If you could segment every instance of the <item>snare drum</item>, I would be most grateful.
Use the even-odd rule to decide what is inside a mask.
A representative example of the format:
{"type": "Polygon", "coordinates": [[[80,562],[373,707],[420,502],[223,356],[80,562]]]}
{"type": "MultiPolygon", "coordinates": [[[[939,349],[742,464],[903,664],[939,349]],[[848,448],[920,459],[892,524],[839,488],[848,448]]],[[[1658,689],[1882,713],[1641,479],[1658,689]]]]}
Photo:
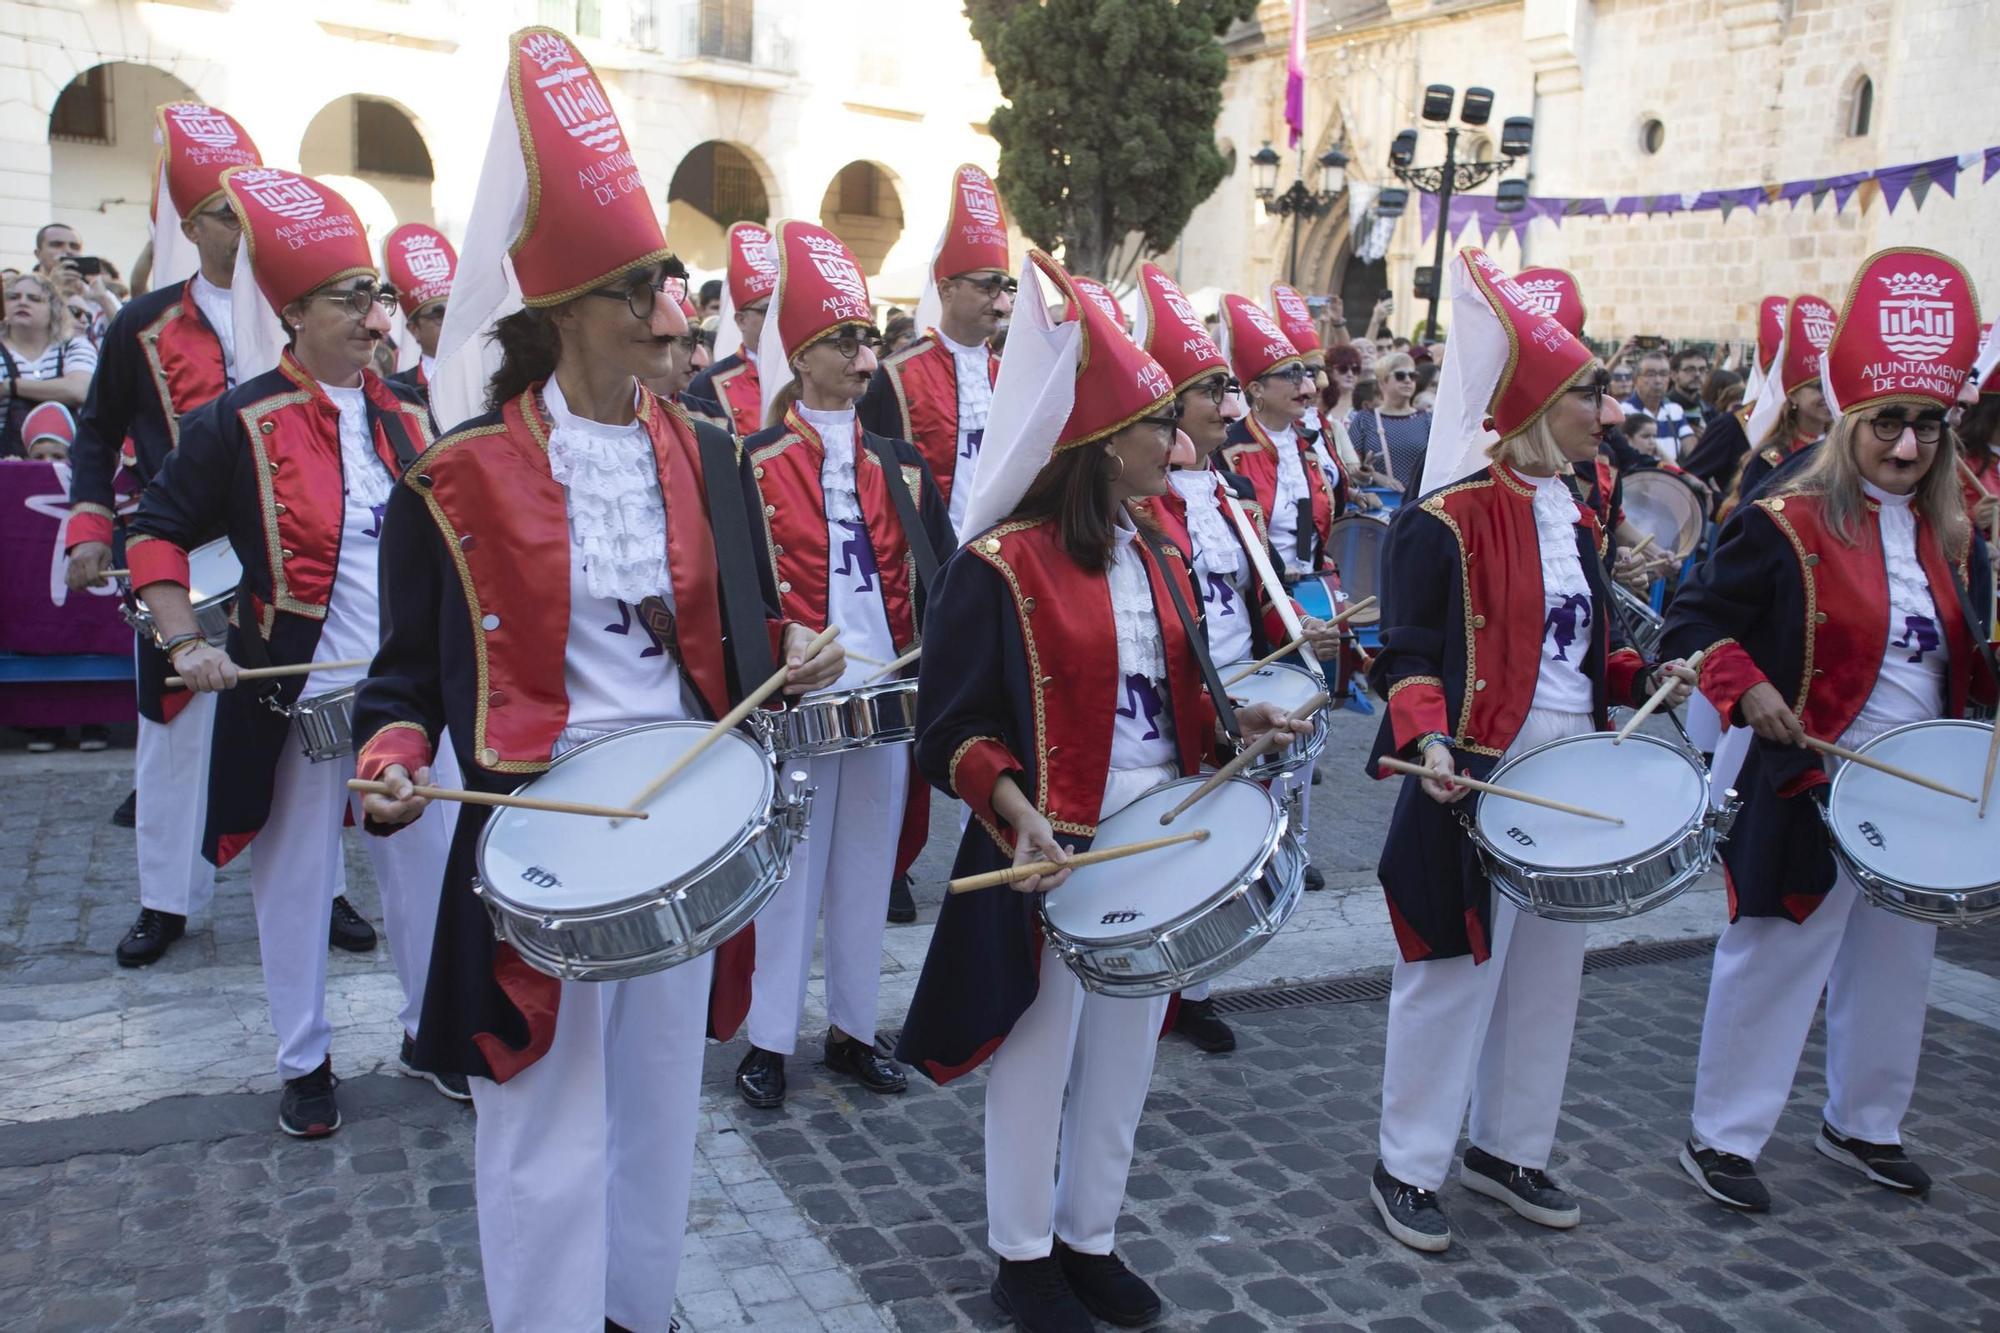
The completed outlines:
{"type": "Polygon", "coordinates": [[[776,752],[782,760],[789,761],[911,741],[915,734],[917,682],[913,679],[889,681],[847,689],[830,689],[803,695],[792,706],[770,718],[776,752]]]}
{"type": "MultiPolygon", "coordinates": [[[[226,644],[229,626],[228,615],[243,571],[227,539],[219,539],[198,547],[188,553],[189,593],[199,629],[210,644],[220,647],[226,644]]],[[[153,640],[157,639],[153,616],[143,603],[132,597],[126,611],[126,619],[139,633],[153,640]]]]}
{"type": "Polygon", "coordinates": [[[1695,486],[1678,475],[1658,468],[1626,472],[1622,480],[1623,514],[1641,534],[1654,536],[1656,549],[1683,561],[1695,551],[1704,529],[1704,497],[1695,486]]]}
{"type": "MultiPolygon", "coordinates": [[[[1347,515],[1335,520],[1331,527],[1326,547],[1328,558],[1339,572],[1340,586],[1349,604],[1382,594],[1380,563],[1388,532],[1387,524],[1360,515],[1347,515]]],[[[1380,601],[1375,606],[1352,617],[1348,623],[1352,627],[1371,626],[1381,621],[1380,601]]]]}
{"type": "MultiPolygon", "coordinates": [[[[527,964],[549,975],[576,981],[616,980],[649,974],[686,962],[720,945],[750,921],[781,885],[810,807],[810,791],[780,799],[770,752],[741,732],[727,733],[646,808],[649,819],[619,821],[515,808],[496,808],[477,839],[473,888],[493,919],[497,938],[511,944],[527,964]]],[[[709,730],[706,722],[674,721],[638,726],[589,741],[561,755],[519,792],[545,798],[616,805],[626,800],[709,730]]]]}
{"type": "Polygon", "coordinates": [[[1610,582],[1613,598],[1624,619],[1628,639],[1646,660],[1656,660],[1663,635],[1663,617],[1652,609],[1651,604],[1614,579],[1610,582]]]}
{"type": "Polygon", "coordinates": [[[1617,825],[1482,793],[1467,827],[1495,888],[1522,909],[1550,919],[1577,922],[1616,920],[1652,910],[1678,896],[1706,871],[1736,812],[1734,798],[1711,810],[1708,776],[1695,755],[1654,737],[1636,732],[1614,747],[1611,733],[1595,732],[1550,741],[1501,764],[1489,781],[1616,816],[1626,822],[1617,825]]]}
{"type": "MultiPolygon", "coordinates": [[[[1981,820],[1977,806],[1856,764],[1843,763],[1834,778],[1823,813],[1836,857],[1871,901],[1889,912],[1938,925],[1969,925],[2000,915],[2000,805],[1981,820]]],[[[1859,752],[1972,794],[1981,791],[1992,726],[1963,720],[1933,720],[1893,728],[1858,748],[1859,752]]]]}
{"type": "MultiPolygon", "coordinates": [[[[1259,668],[1254,674],[1224,687],[1232,700],[1247,703],[1273,703],[1288,712],[1305,704],[1324,688],[1321,679],[1308,669],[1286,663],[1271,663],[1259,668]]],[[[1323,707],[1312,716],[1312,733],[1307,738],[1268,756],[1244,770],[1245,775],[1262,782],[1310,767],[1324,750],[1329,734],[1328,710],[1323,707]]],[[[1245,662],[1217,668],[1219,677],[1226,682],[1250,664],[1245,662]]]]}
{"type": "MultiPolygon", "coordinates": [[[[1214,977],[1254,954],[1283,926],[1300,900],[1306,859],[1281,806],[1261,785],[1243,778],[1231,778],[1177,819],[1176,827],[1209,829],[1209,839],[1076,869],[1061,887],[1041,896],[1040,915],[1049,941],[1087,991],[1137,999],[1166,994],[1214,977]]],[[[1093,844],[1104,848],[1163,836],[1159,819],[1205,779],[1193,776],[1156,787],[1099,824],[1093,844]]]]}
{"type": "Polygon", "coordinates": [[[353,732],[353,709],[357,685],[343,689],[300,699],[289,709],[305,758],[316,763],[347,757],[354,753],[353,732]]]}

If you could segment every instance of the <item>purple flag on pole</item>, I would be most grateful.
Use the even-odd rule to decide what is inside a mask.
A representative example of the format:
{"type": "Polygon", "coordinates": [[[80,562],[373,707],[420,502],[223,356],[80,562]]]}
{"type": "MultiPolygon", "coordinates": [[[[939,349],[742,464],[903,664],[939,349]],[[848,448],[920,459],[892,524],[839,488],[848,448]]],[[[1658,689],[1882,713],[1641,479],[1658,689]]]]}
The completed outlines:
{"type": "Polygon", "coordinates": [[[1292,22],[1288,56],[1285,101],[1285,119],[1289,130],[1288,147],[1298,148],[1303,134],[1304,120],[1305,47],[1306,22],[1305,0],[1293,0],[1292,22]]]}

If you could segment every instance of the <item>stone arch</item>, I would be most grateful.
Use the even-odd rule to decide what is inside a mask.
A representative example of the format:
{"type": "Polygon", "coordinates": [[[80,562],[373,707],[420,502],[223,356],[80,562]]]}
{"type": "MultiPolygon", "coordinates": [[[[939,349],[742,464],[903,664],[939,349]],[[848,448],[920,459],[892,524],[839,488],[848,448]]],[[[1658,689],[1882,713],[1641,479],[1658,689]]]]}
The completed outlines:
{"type": "Polygon", "coordinates": [[[729,225],[742,220],[768,225],[772,218],[775,195],[769,170],[745,145],[713,138],[696,145],[677,164],[667,192],[669,243],[683,262],[696,271],[720,271],[727,267],[726,234],[729,225]]]}
{"type": "Polygon", "coordinates": [[[858,159],[843,166],[834,176],[820,202],[820,222],[847,244],[854,253],[865,275],[879,275],[889,254],[903,234],[905,218],[897,177],[885,166],[869,159],[858,159]]]}
{"type": "Polygon", "coordinates": [[[434,160],[416,116],[400,103],[380,96],[349,93],[328,102],[307,124],[299,149],[300,171],[308,176],[355,179],[368,183],[392,211],[396,222],[434,223],[434,160]]]}
{"type": "Polygon", "coordinates": [[[157,157],[154,135],[154,112],[161,103],[199,98],[194,89],[170,71],[145,63],[114,61],[79,69],[50,99],[47,127],[50,158],[50,214],[47,220],[75,226],[88,253],[108,258],[127,279],[150,234],[150,204],[157,157]]]}

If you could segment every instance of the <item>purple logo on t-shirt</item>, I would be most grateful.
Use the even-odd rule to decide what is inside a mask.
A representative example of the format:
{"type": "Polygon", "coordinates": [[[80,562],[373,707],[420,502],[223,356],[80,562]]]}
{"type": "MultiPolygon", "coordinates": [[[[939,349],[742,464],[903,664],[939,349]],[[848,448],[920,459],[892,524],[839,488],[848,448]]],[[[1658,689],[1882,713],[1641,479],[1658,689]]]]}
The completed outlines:
{"type": "Polygon", "coordinates": [[[982,445],[984,428],[982,427],[970,431],[965,434],[959,453],[961,459],[970,460],[976,457],[982,445]]]}
{"type": "Polygon", "coordinates": [[[1544,625],[1545,643],[1552,644],[1554,660],[1568,662],[1567,650],[1590,625],[1591,613],[1591,600],[1586,596],[1571,593],[1558,605],[1549,611],[1544,625]]]}
{"type": "Polygon", "coordinates": [[[386,513],[387,501],[369,507],[373,522],[371,527],[365,529],[363,535],[372,538],[379,538],[386,513]]]}
{"type": "MultiPolygon", "coordinates": [[[[617,635],[629,635],[635,622],[632,606],[620,600],[618,604],[620,618],[618,622],[604,626],[604,632],[617,635]]],[[[650,642],[650,646],[643,650],[640,655],[641,659],[655,657],[664,654],[664,645],[643,618],[638,618],[636,624],[650,642]]]]}
{"type": "Polygon", "coordinates": [[[1906,616],[1902,637],[1892,640],[1892,646],[1913,649],[1906,661],[1914,664],[1922,661],[1926,654],[1937,650],[1942,642],[1937,626],[1930,617],[1918,614],[1906,616]]]}
{"type": "Polygon", "coordinates": [[[839,546],[840,567],[834,571],[834,577],[855,576],[861,580],[853,591],[866,592],[875,589],[877,572],[876,559],[864,524],[860,521],[838,520],[838,526],[846,530],[848,535],[839,546]]]}
{"type": "Polygon", "coordinates": [[[1159,722],[1164,705],[1156,683],[1141,674],[1131,673],[1125,677],[1124,685],[1127,703],[1117,709],[1118,715],[1130,719],[1143,720],[1149,730],[1139,739],[1150,740],[1160,738],[1159,722]]]}
{"type": "Polygon", "coordinates": [[[1207,591],[1205,595],[1205,601],[1218,615],[1231,616],[1235,615],[1234,605],[1236,596],[1232,583],[1226,575],[1211,572],[1206,575],[1207,591]]]}

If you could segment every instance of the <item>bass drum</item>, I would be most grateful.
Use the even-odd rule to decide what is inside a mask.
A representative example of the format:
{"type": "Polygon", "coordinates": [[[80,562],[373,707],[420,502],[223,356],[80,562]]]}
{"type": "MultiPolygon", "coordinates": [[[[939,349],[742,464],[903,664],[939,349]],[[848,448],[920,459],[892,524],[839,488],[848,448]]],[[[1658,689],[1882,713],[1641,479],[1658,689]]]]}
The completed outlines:
{"type": "Polygon", "coordinates": [[[1623,477],[1623,516],[1642,534],[1653,536],[1656,548],[1684,562],[1700,544],[1705,522],[1705,502],[1702,492],[1679,475],[1659,468],[1628,472],[1623,477]]]}

